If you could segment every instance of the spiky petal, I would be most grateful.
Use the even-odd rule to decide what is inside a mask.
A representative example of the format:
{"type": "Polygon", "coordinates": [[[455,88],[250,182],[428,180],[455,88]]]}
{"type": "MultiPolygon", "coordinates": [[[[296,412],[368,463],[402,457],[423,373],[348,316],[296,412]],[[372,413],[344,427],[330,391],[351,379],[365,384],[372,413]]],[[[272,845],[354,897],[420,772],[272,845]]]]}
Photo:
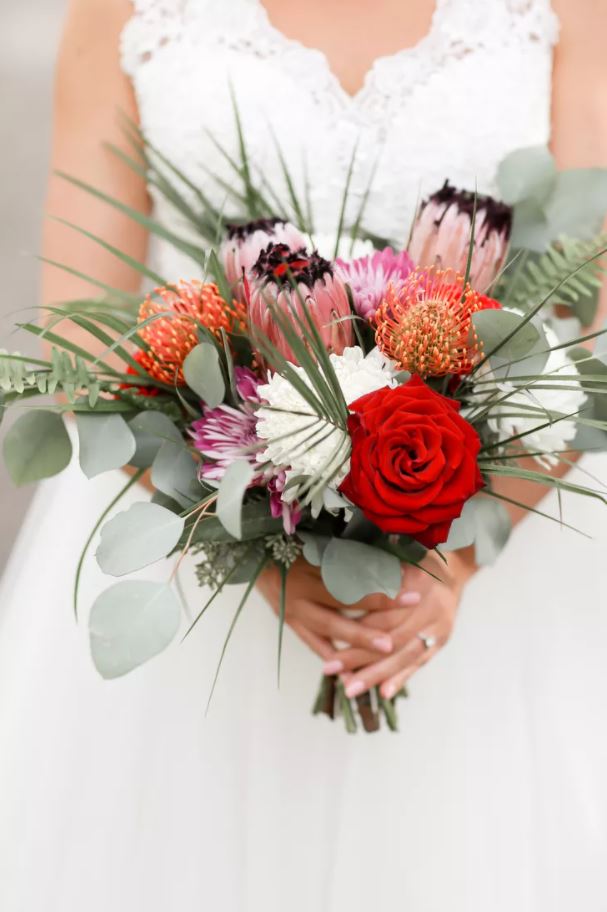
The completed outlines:
{"type": "Polygon", "coordinates": [[[262,334],[285,358],[293,363],[297,361],[280,325],[281,319],[287,319],[300,337],[305,338],[303,327],[307,326],[308,318],[312,321],[328,351],[339,355],[353,343],[353,333],[350,304],[345,284],[335,273],[332,264],[315,253],[309,254],[304,250],[292,251],[285,245],[272,243],[260,256],[252,270],[252,282],[249,299],[249,317],[253,328],[262,334]]]}
{"type": "Polygon", "coordinates": [[[479,293],[468,284],[464,285],[463,277],[452,270],[430,269],[414,271],[398,290],[390,288],[376,315],[376,341],[380,350],[404,369],[423,378],[450,374],[461,375],[468,374],[479,359],[481,345],[475,332],[471,316],[478,311],[488,309],[499,309],[500,303],[479,293]]]}
{"type": "Polygon", "coordinates": [[[339,259],[335,262],[336,272],[351,288],[355,311],[359,316],[368,321],[372,320],[390,285],[398,289],[414,268],[414,262],[406,251],[394,252],[391,247],[386,247],[369,256],[364,256],[349,262],[339,259]]]}
{"type": "Polygon", "coordinates": [[[202,325],[220,339],[222,329],[228,332],[243,328],[245,322],[244,309],[237,301],[228,303],[220,296],[217,285],[194,280],[190,282],[181,281],[175,286],[156,288],[153,296],[149,294],[141,305],[138,318],[141,323],[158,314],[158,317],[139,329],[139,335],[148,345],[149,349],[145,367],[152,377],[169,384],[185,385],[185,381],[182,370],[183,362],[192,349],[199,343],[198,327],[202,325]]]}
{"type": "MultiPolygon", "coordinates": [[[[467,261],[471,236],[472,215],[474,207],[474,194],[453,187],[446,181],[443,188],[423,203],[413,229],[408,250],[418,267],[449,268],[464,273],[467,261]]],[[[504,265],[512,226],[512,208],[487,196],[477,195],[473,253],[471,262],[470,281],[473,287],[484,291],[490,286],[504,265]]]]}

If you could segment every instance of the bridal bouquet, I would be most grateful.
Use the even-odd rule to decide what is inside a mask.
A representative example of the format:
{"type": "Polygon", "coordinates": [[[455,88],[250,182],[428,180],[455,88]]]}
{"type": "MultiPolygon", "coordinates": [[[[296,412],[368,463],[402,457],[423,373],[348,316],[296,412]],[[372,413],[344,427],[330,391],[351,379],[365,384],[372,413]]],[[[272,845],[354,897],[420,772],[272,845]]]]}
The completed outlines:
{"type": "MultiPolygon", "coordinates": [[[[332,245],[315,234],[313,219],[285,169],[286,202],[255,179],[241,135],[241,161],[234,161],[234,188],[225,187],[229,218],[141,136],[132,135],[138,158],[131,161],[184,216],[183,237],[84,184],[82,188],[122,209],[191,259],[194,278],[161,275],[97,240],[139,270],[152,287],[142,300],[103,285],[101,297],[50,308],[46,326],[27,323],[21,328],[44,338],[52,351],[47,361],[3,353],[0,362],[1,405],[25,407],[5,438],[4,456],[18,485],[58,473],[69,464],[73,447],[62,416],[75,414],[80,465],[88,477],[129,465],[133,471],[121,494],[149,469],[154,495],[118,513],[115,498],[85,544],[78,571],[99,528],[98,563],[109,576],[121,578],[167,556],[195,555],[197,576],[209,594],[192,627],[226,585],[245,584],[231,632],[259,575],[271,564],[281,573],[280,644],[290,568],[297,559],[316,565],[329,592],[346,607],[373,592],[395,598],[401,586],[402,563],[420,565],[428,549],[442,553],[474,544],[479,564],[491,563],[507,540],[511,524],[495,479],[518,478],[605,500],[598,481],[582,486],[550,473],[575,450],[603,448],[607,439],[607,351],[600,341],[593,356],[579,327],[590,323],[606,239],[597,233],[606,198],[603,172],[557,172],[545,149],[524,150],[506,159],[497,178],[503,202],[445,185],[422,203],[405,247],[365,234],[363,205],[347,227],[348,179],[332,245]],[[60,333],[66,320],[98,346],[94,352],[60,333]],[[61,403],[30,409],[30,399],[61,392],[61,403]]],[[[173,584],[138,580],[118,580],[97,598],[90,613],[90,643],[96,668],[107,679],[123,675],[169,646],[181,625],[181,606],[173,584]]],[[[373,692],[350,702],[337,678],[324,678],[315,709],[343,717],[348,729],[396,726],[395,702],[373,692]]]]}

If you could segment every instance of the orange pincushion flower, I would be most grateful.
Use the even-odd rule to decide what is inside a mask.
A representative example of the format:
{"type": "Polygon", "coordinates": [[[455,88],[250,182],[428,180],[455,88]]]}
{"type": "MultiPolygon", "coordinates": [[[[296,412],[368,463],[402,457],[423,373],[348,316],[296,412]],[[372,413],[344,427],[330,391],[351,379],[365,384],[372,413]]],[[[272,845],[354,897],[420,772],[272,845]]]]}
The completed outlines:
{"type": "Polygon", "coordinates": [[[463,277],[451,269],[441,270],[432,268],[413,271],[399,289],[389,288],[375,316],[377,345],[384,354],[398,363],[401,368],[421,377],[468,374],[479,359],[481,344],[475,332],[471,316],[480,310],[501,308],[498,302],[477,292],[464,282],[463,277]]]}
{"type": "Polygon", "coordinates": [[[221,297],[216,285],[195,280],[190,282],[181,281],[175,286],[156,288],[155,294],[160,300],[148,295],[139,309],[139,323],[156,314],[164,314],[140,329],[139,334],[149,347],[144,365],[149,374],[157,380],[170,384],[185,385],[182,369],[183,362],[192,349],[199,343],[198,323],[221,339],[221,328],[227,332],[245,328],[245,315],[243,306],[235,301],[229,304],[221,297]]]}

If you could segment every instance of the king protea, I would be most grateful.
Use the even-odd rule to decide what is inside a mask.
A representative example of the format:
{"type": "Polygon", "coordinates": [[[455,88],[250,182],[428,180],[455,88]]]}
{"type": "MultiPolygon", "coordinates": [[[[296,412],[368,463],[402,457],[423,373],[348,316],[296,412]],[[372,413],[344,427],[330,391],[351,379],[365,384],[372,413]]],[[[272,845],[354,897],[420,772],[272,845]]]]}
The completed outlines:
{"type": "Polygon", "coordinates": [[[251,271],[251,284],[249,290],[249,316],[252,328],[259,333],[287,360],[297,364],[297,360],[285,337],[281,321],[287,320],[300,337],[306,338],[309,320],[313,323],[329,353],[341,354],[353,342],[353,334],[350,304],[344,281],[336,275],[330,262],[315,253],[309,254],[303,249],[294,252],[285,244],[271,244],[261,254],[251,271]]]}
{"type": "MultiPolygon", "coordinates": [[[[408,250],[417,266],[421,268],[432,266],[441,269],[452,269],[461,273],[465,272],[469,252],[475,194],[454,188],[446,181],[442,189],[424,201],[414,225],[408,250]]],[[[469,279],[472,286],[482,291],[487,290],[504,265],[512,226],[512,208],[487,196],[477,195],[474,240],[469,279]]]]}

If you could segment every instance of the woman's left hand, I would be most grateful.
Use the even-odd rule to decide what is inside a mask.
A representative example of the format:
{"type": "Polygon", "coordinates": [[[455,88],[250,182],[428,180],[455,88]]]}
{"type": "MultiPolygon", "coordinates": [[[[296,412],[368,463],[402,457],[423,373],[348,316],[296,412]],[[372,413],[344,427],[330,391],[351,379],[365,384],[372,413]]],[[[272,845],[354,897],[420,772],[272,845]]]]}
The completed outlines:
{"type": "Polygon", "coordinates": [[[388,657],[379,658],[377,654],[360,649],[348,647],[336,650],[325,662],[325,674],[339,674],[346,687],[347,697],[355,697],[379,684],[383,698],[389,699],[396,695],[414,673],[431,659],[443,647],[450,637],[455,621],[458,606],[465,583],[474,572],[474,564],[469,551],[450,554],[446,564],[434,555],[429,555],[424,564],[424,570],[411,566],[405,567],[403,589],[388,609],[370,612],[360,619],[359,623],[381,629],[390,635],[395,645],[393,653],[388,657]]]}

